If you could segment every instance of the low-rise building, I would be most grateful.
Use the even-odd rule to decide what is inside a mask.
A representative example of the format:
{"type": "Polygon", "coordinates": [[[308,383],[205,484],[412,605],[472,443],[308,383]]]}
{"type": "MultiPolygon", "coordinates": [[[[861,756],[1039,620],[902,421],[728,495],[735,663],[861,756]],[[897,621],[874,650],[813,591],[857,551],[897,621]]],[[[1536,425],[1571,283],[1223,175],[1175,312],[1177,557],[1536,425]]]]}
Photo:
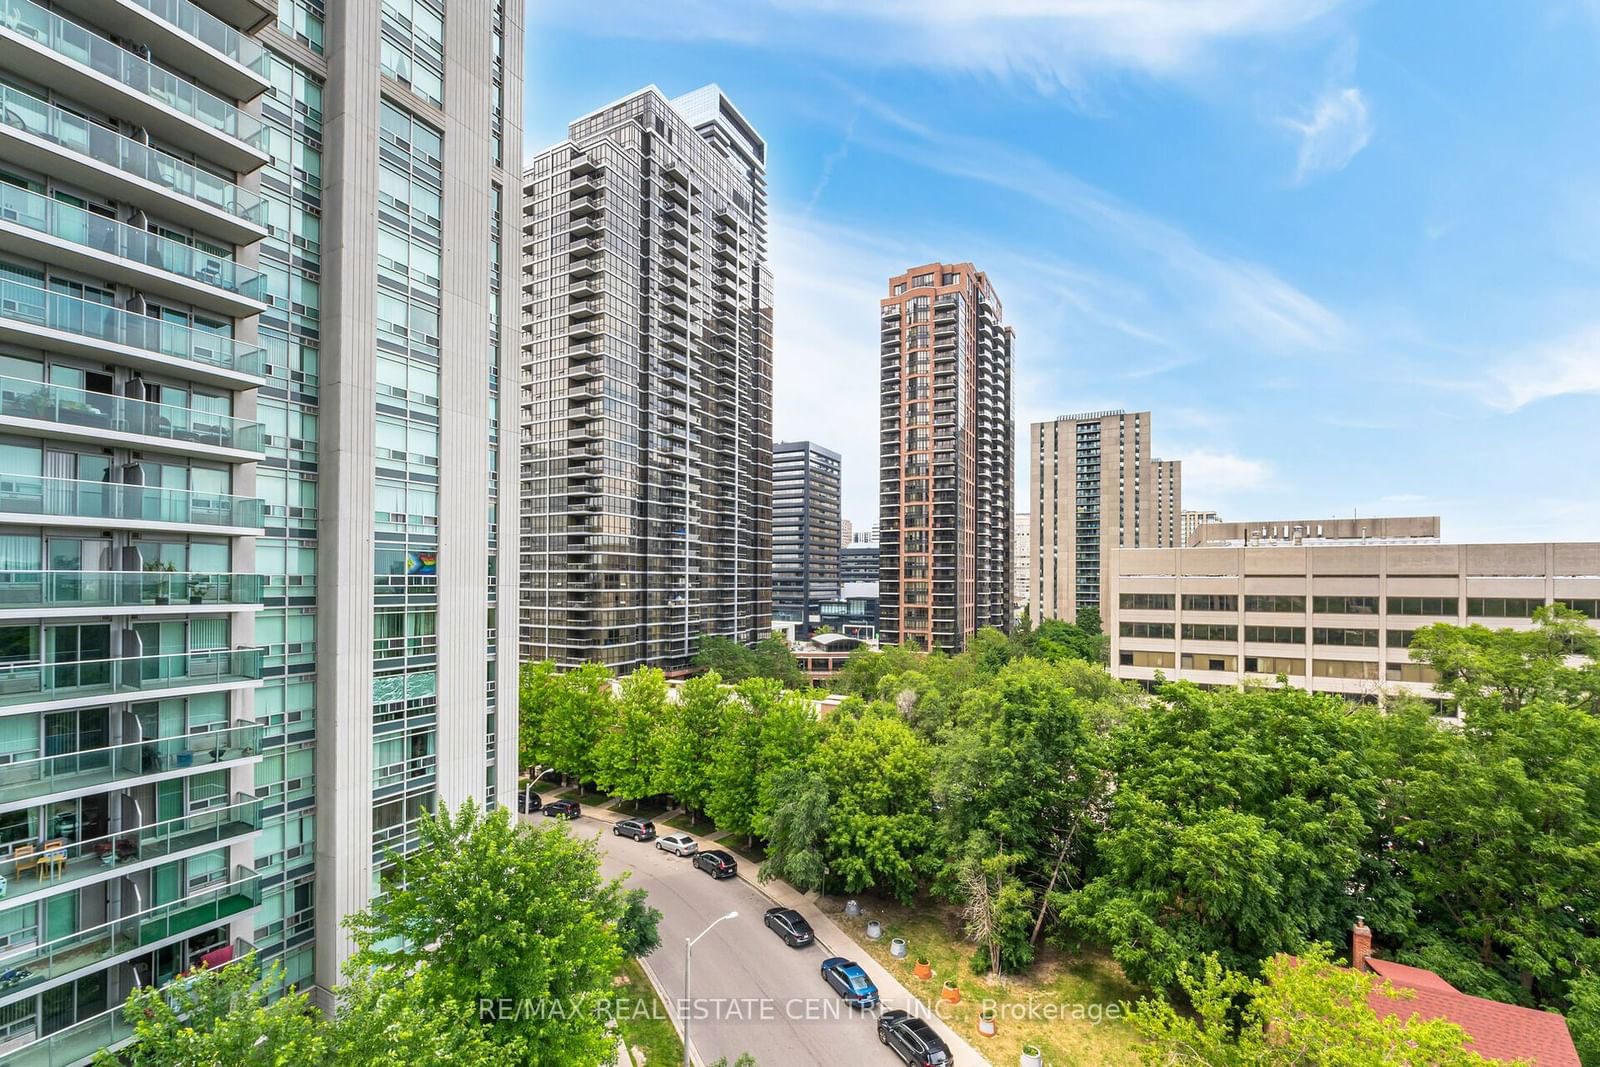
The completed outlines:
{"type": "Polygon", "coordinates": [[[1121,678],[1150,684],[1159,676],[1227,686],[1252,678],[1268,682],[1282,675],[1294,686],[1375,702],[1389,692],[1406,691],[1429,700],[1441,699],[1429,669],[1410,660],[1409,645],[1415,630],[1432,623],[1528,628],[1536,608],[1559,601],[1594,619],[1600,618],[1600,543],[1458,544],[1360,539],[1340,542],[1210,544],[1196,547],[1121,550],[1112,557],[1106,619],[1112,673],[1121,678]]]}

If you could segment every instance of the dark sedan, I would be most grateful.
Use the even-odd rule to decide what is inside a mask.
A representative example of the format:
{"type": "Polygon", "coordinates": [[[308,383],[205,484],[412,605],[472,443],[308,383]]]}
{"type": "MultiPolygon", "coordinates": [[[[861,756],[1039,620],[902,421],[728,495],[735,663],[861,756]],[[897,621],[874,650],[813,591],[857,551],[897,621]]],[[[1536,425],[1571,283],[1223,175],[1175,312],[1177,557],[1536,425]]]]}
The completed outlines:
{"type": "Polygon", "coordinates": [[[807,921],[793,908],[775,907],[766,910],[764,917],[765,925],[782,939],[791,948],[803,947],[811,944],[814,940],[814,932],[807,921]]]}

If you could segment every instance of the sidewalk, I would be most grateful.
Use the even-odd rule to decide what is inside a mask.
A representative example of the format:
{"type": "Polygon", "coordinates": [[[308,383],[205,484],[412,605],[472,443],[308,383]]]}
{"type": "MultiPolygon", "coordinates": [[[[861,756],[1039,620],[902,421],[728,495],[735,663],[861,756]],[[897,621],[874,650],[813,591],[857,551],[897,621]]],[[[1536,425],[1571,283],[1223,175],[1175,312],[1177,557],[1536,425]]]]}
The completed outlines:
{"type": "MultiPolygon", "coordinates": [[[[759,881],[759,865],[740,859],[737,876],[776,905],[795,909],[812,925],[818,944],[831,955],[849,956],[862,966],[878,987],[881,997],[909,1005],[922,1001],[894,975],[878,965],[874,958],[829,916],[818,908],[812,896],[803,894],[779,879],[764,884],[759,881]]],[[[972,1044],[930,1009],[920,1013],[951,1049],[955,1067],[989,1067],[989,1063],[972,1044]]],[[[629,816],[625,813],[597,807],[584,807],[584,814],[603,822],[614,823],[629,816]]],[[[674,814],[670,812],[658,818],[664,819],[674,814]]]]}

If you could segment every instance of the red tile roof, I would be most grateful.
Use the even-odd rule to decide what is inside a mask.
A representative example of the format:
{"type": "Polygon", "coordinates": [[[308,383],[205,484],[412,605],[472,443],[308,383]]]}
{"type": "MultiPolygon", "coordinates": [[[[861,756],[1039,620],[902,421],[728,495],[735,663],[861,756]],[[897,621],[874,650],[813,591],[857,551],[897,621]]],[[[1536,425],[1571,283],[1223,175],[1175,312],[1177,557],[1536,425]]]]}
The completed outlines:
{"type": "Polygon", "coordinates": [[[1582,1067],[1569,1032],[1562,1015],[1503,1003],[1461,993],[1432,971],[1368,957],[1366,964],[1377,974],[1367,1002],[1379,1016],[1419,1017],[1426,1020],[1443,1018],[1461,1027],[1471,1039],[1466,1048],[1488,1059],[1506,1061],[1529,1060],[1537,1067],[1582,1067]],[[1380,987],[1385,978],[1396,989],[1413,989],[1415,995],[1401,999],[1385,996],[1380,987]]]}

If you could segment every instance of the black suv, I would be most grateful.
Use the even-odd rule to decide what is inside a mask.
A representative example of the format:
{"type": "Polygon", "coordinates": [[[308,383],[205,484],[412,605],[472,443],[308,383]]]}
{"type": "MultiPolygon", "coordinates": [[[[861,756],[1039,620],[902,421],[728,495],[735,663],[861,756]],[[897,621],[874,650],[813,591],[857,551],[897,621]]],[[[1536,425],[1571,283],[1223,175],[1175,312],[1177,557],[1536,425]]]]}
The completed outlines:
{"type": "Polygon", "coordinates": [[[697,853],[693,860],[694,866],[706,872],[715,879],[733,878],[737,871],[736,859],[728,852],[723,850],[711,850],[697,853]]]}
{"type": "Polygon", "coordinates": [[[764,916],[765,925],[775,933],[791,948],[803,947],[812,944],[814,940],[814,933],[806,919],[793,909],[780,907],[766,909],[764,916]]]}
{"type": "Polygon", "coordinates": [[[518,812],[524,814],[541,810],[543,803],[538,794],[531,792],[525,788],[520,788],[518,792],[518,812]]]}
{"type": "Polygon", "coordinates": [[[624,819],[614,825],[613,832],[615,836],[628,836],[644,843],[653,840],[656,836],[656,831],[652,821],[639,819],[624,819]]]}
{"type": "Polygon", "coordinates": [[[903,1062],[912,1067],[946,1067],[952,1061],[948,1047],[926,1021],[911,1016],[904,1010],[892,1010],[883,1013],[879,1018],[877,1029],[879,1040],[897,1054],[903,1062]]]}
{"type": "Polygon", "coordinates": [[[558,799],[545,804],[542,809],[544,815],[550,817],[573,819],[578,818],[581,814],[581,808],[577,801],[562,799],[558,799]]]}

